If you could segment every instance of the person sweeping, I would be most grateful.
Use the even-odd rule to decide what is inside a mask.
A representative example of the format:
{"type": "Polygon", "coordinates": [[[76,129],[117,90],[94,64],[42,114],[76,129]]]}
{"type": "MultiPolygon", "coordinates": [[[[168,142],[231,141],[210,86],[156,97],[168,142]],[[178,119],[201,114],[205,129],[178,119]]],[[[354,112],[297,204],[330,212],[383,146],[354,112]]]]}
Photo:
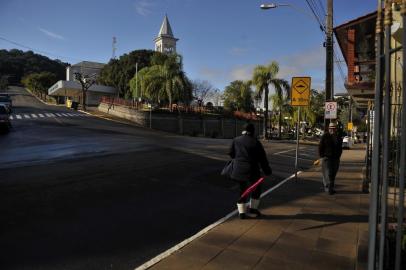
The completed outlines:
{"type": "Polygon", "coordinates": [[[261,189],[261,168],[265,175],[272,175],[272,170],[270,166],[264,149],[260,141],[255,138],[255,128],[253,124],[249,123],[244,126],[244,129],[242,135],[233,139],[230,149],[229,154],[233,160],[233,169],[230,176],[233,181],[239,183],[240,191],[240,198],[237,202],[237,206],[240,219],[245,219],[247,210],[246,204],[250,201],[248,212],[254,215],[259,218],[262,215],[258,209],[260,201],[261,189]]]}

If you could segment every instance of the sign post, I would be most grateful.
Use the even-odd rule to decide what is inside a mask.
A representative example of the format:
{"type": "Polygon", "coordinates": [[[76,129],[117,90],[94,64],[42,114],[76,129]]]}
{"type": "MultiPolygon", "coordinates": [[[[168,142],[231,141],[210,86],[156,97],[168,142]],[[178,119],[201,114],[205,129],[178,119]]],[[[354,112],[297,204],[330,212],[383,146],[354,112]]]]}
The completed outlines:
{"type": "Polygon", "coordinates": [[[295,168],[295,178],[297,182],[298,162],[299,146],[300,116],[301,106],[309,106],[310,102],[310,95],[311,77],[292,77],[291,92],[291,106],[298,106],[298,116],[296,130],[296,134],[297,140],[296,145],[295,168]]]}

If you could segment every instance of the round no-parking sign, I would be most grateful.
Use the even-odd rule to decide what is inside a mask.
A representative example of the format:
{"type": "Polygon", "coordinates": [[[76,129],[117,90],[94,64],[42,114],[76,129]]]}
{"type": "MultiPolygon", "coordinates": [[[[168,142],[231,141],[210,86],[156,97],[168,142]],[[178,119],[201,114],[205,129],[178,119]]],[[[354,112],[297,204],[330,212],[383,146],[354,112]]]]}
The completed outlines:
{"type": "Polygon", "coordinates": [[[326,102],[325,105],[325,119],[336,119],[337,117],[337,102],[326,102]]]}

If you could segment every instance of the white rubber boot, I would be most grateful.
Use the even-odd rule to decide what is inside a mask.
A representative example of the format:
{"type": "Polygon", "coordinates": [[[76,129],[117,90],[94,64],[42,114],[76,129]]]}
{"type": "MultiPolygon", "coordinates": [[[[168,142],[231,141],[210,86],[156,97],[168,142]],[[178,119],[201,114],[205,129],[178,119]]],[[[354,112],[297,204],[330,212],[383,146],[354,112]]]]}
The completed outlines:
{"type": "Polygon", "coordinates": [[[245,203],[237,203],[237,207],[240,219],[245,219],[246,215],[246,207],[245,203]]]}
{"type": "Polygon", "coordinates": [[[257,217],[261,216],[261,214],[258,209],[260,202],[260,200],[255,199],[251,199],[250,201],[250,205],[249,212],[256,215],[257,217]]]}

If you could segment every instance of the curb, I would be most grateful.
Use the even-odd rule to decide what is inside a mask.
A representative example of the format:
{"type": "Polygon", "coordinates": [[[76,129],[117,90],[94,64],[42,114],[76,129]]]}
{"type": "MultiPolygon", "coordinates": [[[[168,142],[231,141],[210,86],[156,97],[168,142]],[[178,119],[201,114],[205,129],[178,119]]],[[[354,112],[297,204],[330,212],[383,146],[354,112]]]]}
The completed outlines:
{"type": "MultiPolygon", "coordinates": [[[[194,240],[204,235],[217,226],[223,223],[232,217],[237,214],[237,210],[234,211],[210,225],[206,227],[194,235],[188,238],[176,245],[153,258],[141,265],[135,268],[134,270],[144,270],[149,268],[171,255],[177,251],[190,243],[194,240]]],[[[273,187],[269,189],[261,194],[260,198],[262,198],[270,193],[284,184],[288,181],[295,178],[295,174],[293,174],[286,178],[273,187]]],[[[297,175],[301,174],[304,171],[297,171],[297,175]]]]}

